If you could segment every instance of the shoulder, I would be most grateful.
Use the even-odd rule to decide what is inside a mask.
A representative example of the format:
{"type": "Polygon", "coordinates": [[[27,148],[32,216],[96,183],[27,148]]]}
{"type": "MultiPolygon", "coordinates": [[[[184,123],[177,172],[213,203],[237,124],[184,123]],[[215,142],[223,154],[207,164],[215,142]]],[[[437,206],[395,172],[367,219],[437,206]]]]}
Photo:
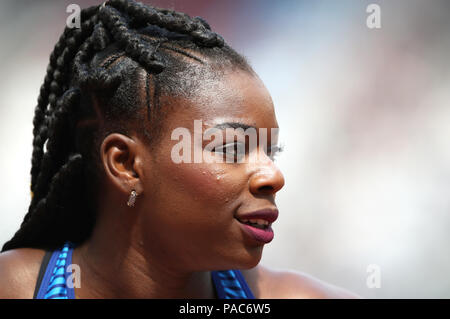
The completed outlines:
{"type": "Polygon", "coordinates": [[[0,299],[11,298],[18,299],[33,298],[34,291],[41,263],[45,253],[45,251],[40,249],[20,248],[0,253],[0,299]]]}
{"type": "Polygon", "coordinates": [[[256,298],[269,299],[302,299],[306,298],[315,299],[346,299],[361,298],[361,297],[347,290],[325,282],[305,273],[294,271],[273,270],[261,265],[259,265],[254,268],[241,271],[256,298]]]}

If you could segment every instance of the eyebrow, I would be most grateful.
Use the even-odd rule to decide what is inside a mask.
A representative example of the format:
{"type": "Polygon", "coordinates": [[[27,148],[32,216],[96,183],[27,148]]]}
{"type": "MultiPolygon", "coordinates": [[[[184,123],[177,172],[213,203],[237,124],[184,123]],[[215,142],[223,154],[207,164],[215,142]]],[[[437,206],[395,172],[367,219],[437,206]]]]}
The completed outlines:
{"type": "Polygon", "coordinates": [[[224,122],[226,123],[221,123],[214,126],[214,128],[222,129],[231,128],[236,129],[241,128],[245,130],[249,128],[257,128],[254,126],[250,125],[239,122],[224,122]]]}

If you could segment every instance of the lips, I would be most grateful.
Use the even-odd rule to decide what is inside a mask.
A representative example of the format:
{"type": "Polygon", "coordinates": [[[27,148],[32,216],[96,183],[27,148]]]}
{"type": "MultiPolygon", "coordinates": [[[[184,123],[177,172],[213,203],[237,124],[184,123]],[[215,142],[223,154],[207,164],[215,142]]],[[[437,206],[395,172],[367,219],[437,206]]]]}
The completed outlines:
{"type": "Polygon", "coordinates": [[[270,223],[270,224],[274,222],[278,217],[278,210],[276,209],[264,209],[260,210],[248,213],[240,214],[238,214],[235,218],[241,221],[243,220],[260,219],[261,219],[270,223]]]}
{"type": "Polygon", "coordinates": [[[234,216],[240,222],[241,228],[245,234],[254,240],[263,243],[268,243],[273,240],[274,234],[271,225],[278,217],[278,209],[265,209],[234,216]]]}

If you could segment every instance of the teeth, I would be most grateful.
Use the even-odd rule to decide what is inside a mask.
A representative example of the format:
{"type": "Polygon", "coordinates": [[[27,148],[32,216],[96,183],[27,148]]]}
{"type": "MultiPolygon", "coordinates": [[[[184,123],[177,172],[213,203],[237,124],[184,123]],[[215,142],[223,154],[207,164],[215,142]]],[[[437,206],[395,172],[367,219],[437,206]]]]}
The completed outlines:
{"type": "Polygon", "coordinates": [[[265,226],[269,225],[269,222],[265,220],[261,219],[241,219],[241,222],[245,223],[249,222],[255,224],[261,225],[265,225],[265,226]]]}

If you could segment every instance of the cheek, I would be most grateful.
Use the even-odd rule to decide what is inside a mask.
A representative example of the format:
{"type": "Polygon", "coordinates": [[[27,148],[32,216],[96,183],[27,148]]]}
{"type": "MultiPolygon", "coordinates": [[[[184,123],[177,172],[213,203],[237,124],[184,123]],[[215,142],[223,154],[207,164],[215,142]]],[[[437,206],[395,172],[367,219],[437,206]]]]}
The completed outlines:
{"type": "Polygon", "coordinates": [[[229,168],[225,168],[215,164],[175,164],[171,171],[171,182],[176,190],[189,194],[190,198],[201,203],[220,203],[224,204],[228,203],[242,192],[246,184],[243,180],[243,175],[236,171],[229,168]]]}

